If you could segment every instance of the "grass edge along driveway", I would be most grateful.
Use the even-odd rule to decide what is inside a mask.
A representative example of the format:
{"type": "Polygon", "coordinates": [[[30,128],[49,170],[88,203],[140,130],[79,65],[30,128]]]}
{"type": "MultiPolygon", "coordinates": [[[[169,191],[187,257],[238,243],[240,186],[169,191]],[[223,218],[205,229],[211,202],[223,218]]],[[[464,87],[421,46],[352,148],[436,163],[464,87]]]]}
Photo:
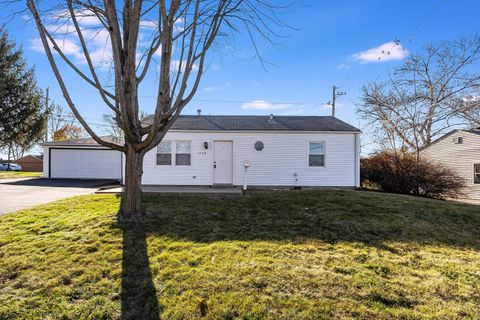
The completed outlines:
{"type": "Polygon", "coordinates": [[[72,198],[0,217],[0,319],[117,319],[121,318],[204,319],[261,319],[398,318],[411,319],[434,318],[444,319],[477,317],[480,309],[480,206],[369,192],[321,190],[323,191],[255,192],[245,196],[219,195],[162,195],[145,197],[145,204],[151,214],[141,226],[133,227],[115,221],[120,199],[112,195],[91,195],[72,198]]]}

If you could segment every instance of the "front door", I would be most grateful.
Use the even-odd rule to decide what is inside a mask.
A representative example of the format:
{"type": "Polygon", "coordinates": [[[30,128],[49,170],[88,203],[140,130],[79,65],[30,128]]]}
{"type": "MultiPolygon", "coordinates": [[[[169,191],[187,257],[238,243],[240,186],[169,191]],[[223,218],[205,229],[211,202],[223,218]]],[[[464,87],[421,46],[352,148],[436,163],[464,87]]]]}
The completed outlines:
{"type": "Polygon", "coordinates": [[[233,184],[233,145],[232,141],[215,141],[214,144],[214,180],[214,184],[233,184]]]}

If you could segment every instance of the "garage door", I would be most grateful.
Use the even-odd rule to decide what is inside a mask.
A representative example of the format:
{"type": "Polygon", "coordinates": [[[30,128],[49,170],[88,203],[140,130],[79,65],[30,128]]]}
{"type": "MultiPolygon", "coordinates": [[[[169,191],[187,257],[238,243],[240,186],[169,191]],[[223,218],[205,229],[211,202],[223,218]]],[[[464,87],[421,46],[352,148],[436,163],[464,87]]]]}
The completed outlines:
{"type": "Polygon", "coordinates": [[[113,150],[99,150],[77,149],[50,149],[50,178],[69,178],[92,179],[121,179],[121,153],[113,150]]]}

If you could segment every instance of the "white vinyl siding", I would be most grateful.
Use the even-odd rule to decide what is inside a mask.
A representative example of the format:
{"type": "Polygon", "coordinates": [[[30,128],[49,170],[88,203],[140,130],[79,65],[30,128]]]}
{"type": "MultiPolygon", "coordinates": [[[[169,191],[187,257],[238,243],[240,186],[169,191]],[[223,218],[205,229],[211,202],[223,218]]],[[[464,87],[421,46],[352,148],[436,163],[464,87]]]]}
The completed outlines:
{"type": "Polygon", "coordinates": [[[173,141],[190,141],[190,148],[191,164],[187,166],[156,166],[156,149],[145,154],[143,184],[150,185],[213,185],[213,154],[212,147],[214,141],[233,141],[233,185],[242,185],[244,177],[243,161],[249,160],[251,164],[247,173],[247,183],[251,186],[321,186],[355,187],[358,183],[358,134],[352,133],[332,133],[314,132],[310,133],[290,132],[263,132],[259,131],[239,132],[206,132],[184,131],[169,131],[164,140],[173,141]],[[325,146],[325,167],[309,167],[309,142],[322,142],[325,146]],[[264,144],[264,150],[256,151],[254,145],[258,140],[264,144]],[[204,149],[207,141],[208,148],[204,149]]]}
{"type": "Polygon", "coordinates": [[[434,143],[422,151],[422,155],[427,157],[452,169],[465,179],[467,186],[464,191],[465,193],[465,198],[473,200],[480,201],[480,184],[475,183],[474,164],[480,163],[480,135],[465,131],[458,131],[434,143]],[[462,143],[458,143],[458,138],[462,138],[462,143]]]}

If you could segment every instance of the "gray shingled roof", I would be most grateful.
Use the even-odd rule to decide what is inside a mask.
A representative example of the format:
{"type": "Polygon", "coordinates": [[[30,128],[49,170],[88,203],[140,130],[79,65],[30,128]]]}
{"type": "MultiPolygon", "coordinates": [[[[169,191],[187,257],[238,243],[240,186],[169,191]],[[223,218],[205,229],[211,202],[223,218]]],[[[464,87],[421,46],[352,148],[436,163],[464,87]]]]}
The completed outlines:
{"type": "MultiPolygon", "coordinates": [[[[273,119],[269,116],[231,116],[189,115],[181,115],[175,122],[169,130],[173,130],[230,131],[317,131],[328,132],[332,131],[351,132],[360,132],[359,129],[331,116],[273,116],[273,119]]],[[[42,143],[46,146],[64,146],[71,145],[98,146],[97,142],[90,138],[74,140],[42,143]]],[[[124,143],[121,140],[112,136],[102,136],[103,140],[120,144],[124,143]]],[[[141,121],[145,125],[150,124],[153,116],[148,116],[141,121]]]]}
{"type": "MultiPolygon", "coordinates": [[[[43,146],[68,146],[72,145],[85,146],[101,146],[92,138],[80,138],[82,139],[78,139],[63,141],[54,141],[42,143],[43,146]]],[[[118,144],[123,144],[123,140],[110,135],[108,136],[101,136],[100,138],[105,141],[118,144]]]]}
{"type": "MultiPolygon", "coordinates": [[[[195,115],[183,115],[178,118],[176,122],[172,125],[171,130],[208,130],[215,131],[219,130],[236,131],[250,131],[254,130],[271,131],[337,131],[360,132],[358,128],[352,126],[332,116],[273,116],[273,119],[269,116],[225,116],[195,115]]],[[[144,125],[151,123],[152,116],[148,116],[143,121],[144,125]]]]}
{"type": "Polygon", "coordinates": [[[450,131],[442,136],[438,138],[428,145],[421,147],[420,150],[422,150],[422,151],[433,145],[446,138],[454,133],[459,132],[466,132],[471,133],[476,135],[480,135],[480,128],[475,128],[473,129],[454,129],[450,131]]]}

